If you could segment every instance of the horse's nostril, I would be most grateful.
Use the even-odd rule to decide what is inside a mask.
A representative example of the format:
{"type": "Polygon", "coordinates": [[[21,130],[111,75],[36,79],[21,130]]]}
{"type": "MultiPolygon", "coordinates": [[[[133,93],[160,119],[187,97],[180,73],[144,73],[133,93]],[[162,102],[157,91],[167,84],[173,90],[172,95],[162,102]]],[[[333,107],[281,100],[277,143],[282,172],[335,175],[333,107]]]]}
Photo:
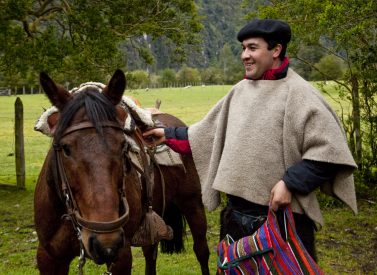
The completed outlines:
{"type": "Polygon", "coordinates": [[[117,238],[110,244],[105,245],[100,241],[99,236],[95,234],[91,234],[88,240],[88,242],[90,253],[94,261],[98,264],[109,263],[114,262],[117,258],[119,250],[120,249],[124,246],[124,236],[123,234],[119,234],[118,238],[117,238]]]}
{"type": "Polygon", "coordinates": [[[100,257],[100,261],[103,263],[108,263],[108,264],[113,262],[117,259],[118,247],[110,247],[108,248],[104,248],[101,252],[100,257]]]}
{"type": "Polygon", "coordinates": [[[110,248],[106,248],[104,251],[104,259],[111,260],[113,260],[115,257],[116,256],[115,253],[114,249],[110,248]]]}

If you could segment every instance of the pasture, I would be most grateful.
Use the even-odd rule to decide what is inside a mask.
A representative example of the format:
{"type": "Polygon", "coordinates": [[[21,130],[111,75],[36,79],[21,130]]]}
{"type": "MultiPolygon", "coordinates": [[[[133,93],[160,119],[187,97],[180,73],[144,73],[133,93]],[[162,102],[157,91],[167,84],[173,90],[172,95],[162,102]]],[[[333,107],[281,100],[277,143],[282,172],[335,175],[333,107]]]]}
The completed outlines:
{"type": "MultiPolygon", "coordinates": [[[[36,180],[43,161],[51,142],[50,138],[32,130],[37,119],[42,112],[42,107],[48,108],[50,104],[44,95],[22,95],[21,97],[24,107],[24,121],[26,168],[26,190],[14,190],[10,188],[0,188],[0,274],[38,274],[35,258],[37,243],[33,221],[33,192],[36,180]]],[[[317,251],[320,265],[327,274],[377,274],[377,202],[373,193],[359,198],[359,213],[356,217],[350,210],[327,198],[321,200],[326,225],[317,233],[317,251]]],[[[162,101],[161,110],[172,114],[180,118],[189,125],[201,119],[207,112],[231,87],[227,86],[209,86],[205,87],[192,87],[188,89],[171,88],[145,91],[144,90],[126,91],[126,95],[131,95],[139,100],[144,107],[153,107],[157,98],[162,101]]],[[[14,108],[15,96],[0,97],[0,183],[6,183],[15,184],[14,159],[14,138],[13,134],[14,120],[14,108]]],[[[186,249],[185,253],[170,255],[159,254],[157,268],[159,274],[200,274],[200,269],[191,247],[192,243],[190,232],[187,232],[186,249]]],[[[211,252],[210,263],[211,272],[215,275],[216,261],[216,245],[218,241],[219,223],[219,209],[207,214],[209,227],[207,236],[211,252]]],[[[133,248],[134,261],[133,266],[133,274],[144,274],[144,260],[140,248],[133,248]]],[[[85,274],[100,274],[106,270],[104,266],[99,267],[87,260],[84,270],[85,274]]],[[[72,264],[70,274],[77,274],[77,260],[72,264]]],[[[331,101],[335,109],[339,109],[332,99],[331,101]]],[[[330,87],[329,94],[334,95],[330,87]]]]}

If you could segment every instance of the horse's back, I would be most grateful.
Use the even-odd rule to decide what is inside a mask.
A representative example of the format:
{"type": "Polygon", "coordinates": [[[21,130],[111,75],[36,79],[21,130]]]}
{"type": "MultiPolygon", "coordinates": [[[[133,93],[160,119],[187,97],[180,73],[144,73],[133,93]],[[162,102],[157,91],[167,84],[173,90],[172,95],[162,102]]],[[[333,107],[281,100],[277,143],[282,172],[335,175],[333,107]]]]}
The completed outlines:
{"type": "Polygon", "coordinates": [[[182,127],[186,126],[186,124],[178,118],[170,114],[164,113],[158,113],[153,115],[154,120],[158,122],[161,122],[163,126],[170,127],[182,127]]]}
{"type": "MultiPolygon", "coordinates": [[[[164,176],[168,178],[171,177],[175,177],[171,181],[175,182],[178,185],[166,191],[175,191],[173,196],[179,199],[180,196],[195,196],[201,199],[201,194],[200,183],[193,159],[191,154],[182,154],[181,157],[183,164],[184,168],[180,167],[172,168],[174,167],[166,167],[165,171],[164,176]]],[[[187,126],[183,121],[176,117],[170,114],[164,113],[154,114],[153,118],[158,123],[156,124],[166,127],[183,127],[187,126]]],[[[174,184],[168,180],[167,184],[169,188],[169,184],[174,184]]]]}

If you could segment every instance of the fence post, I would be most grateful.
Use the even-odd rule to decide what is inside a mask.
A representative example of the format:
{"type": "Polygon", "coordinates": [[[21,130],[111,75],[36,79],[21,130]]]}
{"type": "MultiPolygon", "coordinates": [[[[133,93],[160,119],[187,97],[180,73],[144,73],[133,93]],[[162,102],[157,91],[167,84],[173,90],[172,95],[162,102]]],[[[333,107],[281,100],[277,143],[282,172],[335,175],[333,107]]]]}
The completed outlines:
{"type": "Polygon", "coordinates": [[[23,121],[23,105],[21,100],[18,96],[15,102],[15,151],[16,169],[17,187],[21,189],[25,189],[25,165],[24,144],[23,121]]]}

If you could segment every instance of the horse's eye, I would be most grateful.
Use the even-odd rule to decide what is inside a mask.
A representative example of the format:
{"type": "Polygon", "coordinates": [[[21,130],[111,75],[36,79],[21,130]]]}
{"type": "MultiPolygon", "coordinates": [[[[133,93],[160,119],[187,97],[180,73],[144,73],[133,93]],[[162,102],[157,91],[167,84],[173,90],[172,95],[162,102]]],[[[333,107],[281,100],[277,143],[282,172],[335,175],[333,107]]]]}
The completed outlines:
{"type": "Polygon", "coordinates": [[[63,152],[66,157],[68,157],[72,154],[71,153],[70,149],[68,145],[64,144],[65,145],[62,145],[63,152]]]}

